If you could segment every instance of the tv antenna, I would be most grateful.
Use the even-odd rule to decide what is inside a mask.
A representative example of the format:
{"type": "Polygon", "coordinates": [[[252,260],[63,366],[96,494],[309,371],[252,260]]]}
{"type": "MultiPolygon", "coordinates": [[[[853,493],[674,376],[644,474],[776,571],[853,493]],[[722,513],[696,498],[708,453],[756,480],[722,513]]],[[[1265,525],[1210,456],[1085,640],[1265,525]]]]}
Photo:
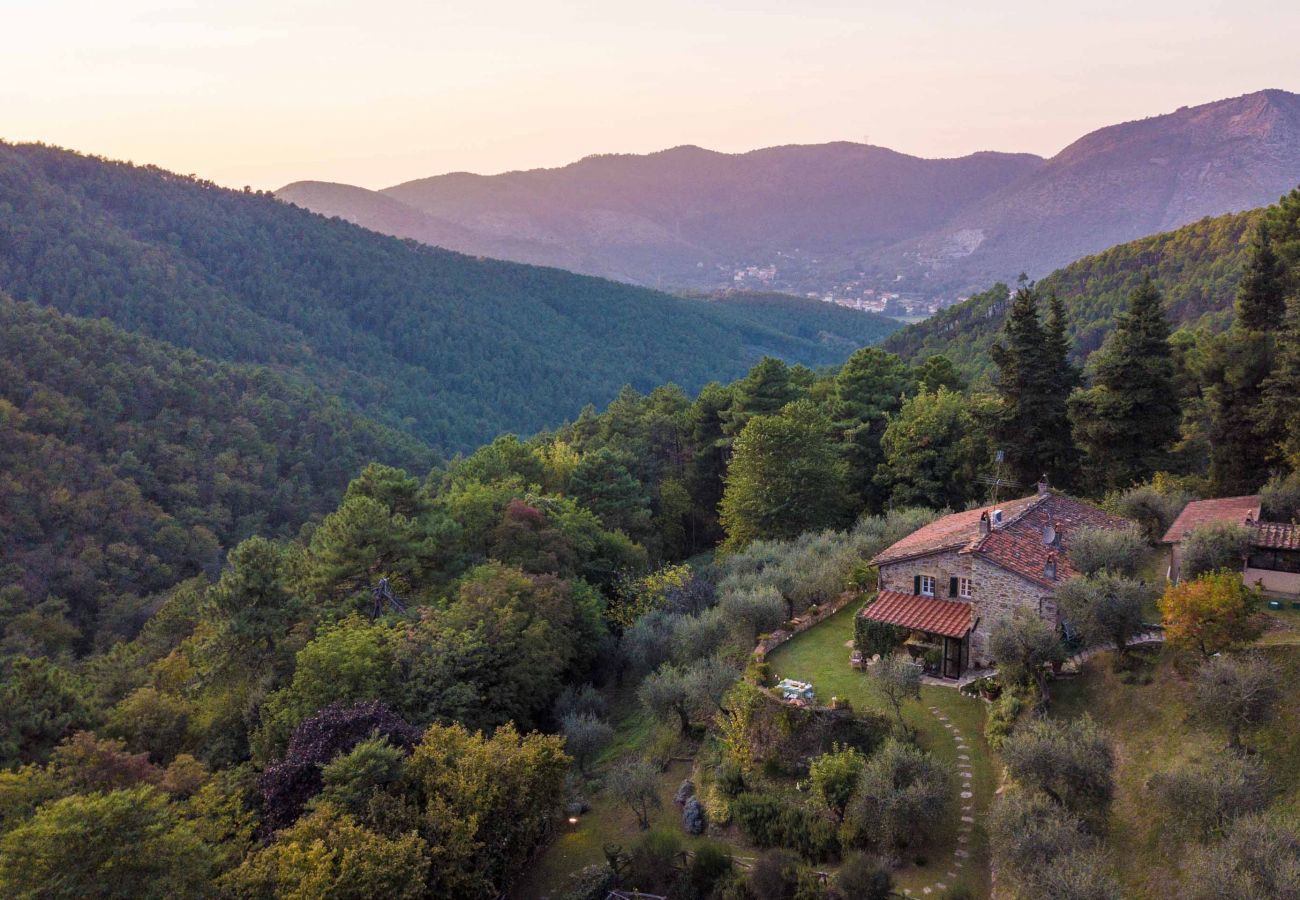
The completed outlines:
{"type": "Polygon", "coordinates": [[[1003,476],[1005,465],[1005,451],[999,448],[995,453],[996,475],[976,475],[976,480],[981,483],[990,486],[993,494],[992,501],[994,505],[998,503],[1001,487],[1013,488],[1017,486],[1017,481],[1003,476]]]}
{"type": "Polygon", "coordinates": [[[383,576],[371,590],[372,606],[370,617],[373,622],[384,612],[386,606],[393,611],[404,614],[407,610],[405,603],[394,594],[387,578],[383,576]]]}

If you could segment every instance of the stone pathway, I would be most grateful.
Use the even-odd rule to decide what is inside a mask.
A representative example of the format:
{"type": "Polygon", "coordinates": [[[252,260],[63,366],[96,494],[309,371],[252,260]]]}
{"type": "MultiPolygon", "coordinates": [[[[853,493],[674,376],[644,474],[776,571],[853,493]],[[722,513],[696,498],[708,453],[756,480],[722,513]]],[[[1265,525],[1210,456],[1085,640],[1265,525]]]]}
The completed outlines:
{"type": "Polygon", "coordinates": [[[903,889],[902,893],[908,897],[940,897],[947,891],[949,881],[955,881],[971,857],[970,845],[976,820],[975,815],[970,748],[960,730],[936,707],[929,707],[928,711],[951,733],[957,753],[956,767],[960,783],[959,793],[961,813],[958,834],[958,845],[946,870],[946,879],[917,889],[903,889]]]}

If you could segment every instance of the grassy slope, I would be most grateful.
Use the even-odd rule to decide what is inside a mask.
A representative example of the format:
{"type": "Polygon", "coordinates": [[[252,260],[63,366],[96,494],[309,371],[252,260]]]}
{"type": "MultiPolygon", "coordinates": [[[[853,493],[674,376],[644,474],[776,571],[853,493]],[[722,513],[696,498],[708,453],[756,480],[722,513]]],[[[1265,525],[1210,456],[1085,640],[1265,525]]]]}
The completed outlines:
{"type": "MultiPolygon", "coordinates": [[[[921,703],[910,703],[903,712],[909,726],[919,731],[920,746],[934,754],[950,771],[955,771],[956,752],[951,736],[927,709],[936,706],[959,728],[971,748],[976,826],[971,847],[972,857],[954,885],[967,887],[975,897],[985,897],[989,894],[987,840],[982,820],[996,786],[996,773],[984,736],[985,706],[981,701],[970,699],[951,688],[923,686],[921,703]]],[[[856,710],[888,710],[882,698],[863,673],[851,669],[848,664],[855,614],[860,607],[854,604],[787,643],[768,656],[775,677],[788,677],[812,682],[820,700],[827,702],[832,695],[850,700],[856,710]]],[[[953,888],[954,884],[945,874],[955,846],[960,807],[955,803],[941,841],[926,851],[930,862],[924,867],[909,866],[896,874],[897,889],[910,888],[915,891],[941,880],[953,888]]]]}
{"type": "MultiPolygon", "coordinates": [[[[1107,844],[1123,880],[1126,897],[1167,897],[1180,876],[1181,848],[1145,787],[1151,775],[1184,760],[1215,751],[1223,745],[1224,737],[1188,722],[1188,684],[1175,670],[1171,653],[1162,653],[1151,685],[1126,685],[1112,672],[1110,654],[1102,654],[1086,663],[1080,678],[1057,686],[1053,705],[1054,715],[1073,716],[1089,713],[1109,731],[1117,746],[1117,791],[1110,818],[1107,844]]],[[[1278,720],[1249,737],[1281,787],[1274,807],[1300,813],[1300,708],[1291,692],[1300,679],[1300,616],[1278,617],[1290,626],[1289,630],[1270,632],[1260,644],[1284,670],[1284,692],[1278,720]]]]}

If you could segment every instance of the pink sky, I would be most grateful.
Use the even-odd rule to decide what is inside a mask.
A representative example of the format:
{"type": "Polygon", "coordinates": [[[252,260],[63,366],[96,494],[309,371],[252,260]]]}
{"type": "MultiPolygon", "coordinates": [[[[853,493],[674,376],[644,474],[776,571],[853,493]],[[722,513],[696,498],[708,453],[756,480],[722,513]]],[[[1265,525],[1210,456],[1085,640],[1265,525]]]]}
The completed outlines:
{"type": "Polygon", "coordinates": [[[1092,128],[1269,87],[1300,91],[1300,3],[1290,2],[1032,2],[775,2],[549,2],[545,0],[335,0],[180,0],[0,0],[7,41],[0,62],[0,138],[39,141],[197,174],[226,185],[274,188],[301,178],[340,181],[374,187],[453,170],[485,172],[559,165],[596,152],[646,152],[686,143],[732,152],[779,144],[853,139],[925,156],[954,156],[985,148],[1051,154],[1092,128]]]}

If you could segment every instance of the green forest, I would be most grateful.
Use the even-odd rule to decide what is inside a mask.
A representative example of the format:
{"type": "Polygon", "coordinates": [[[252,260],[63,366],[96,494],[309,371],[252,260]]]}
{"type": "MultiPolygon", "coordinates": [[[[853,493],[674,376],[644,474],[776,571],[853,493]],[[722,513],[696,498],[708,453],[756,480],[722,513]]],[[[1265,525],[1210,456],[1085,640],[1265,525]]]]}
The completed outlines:
{"type": "Polygon", "coordinates": [[[375,419],[411,434],[443,452],[466,451],[504,431],[530,433],[571,417],[586,403],[606,404],[625,383],[644,391],[671,380],[694,392],[711,380],[736,378],[765,353],[816,366],[841,362],[853,347],[878,341],[898,326],[890,319],[804,302],[824,325],[814,333],[798,325],[789,300],[706,304],[559,270],[474,258],[383,236],[285,204],[269,194],[231,191],[162,170],[88,157],[47,146],[0,144],[0,289],[16,299],[47,305],[74,316],[108,319],[120,327],[221,361],[255,363],[291,371],[375,419]]]}
{"type": "MultiPolygon", "coordinates": [[[[1042,294],[1058,294],[1065,305],[1067,328],[1074,358],[1079,361],[1100,347],[1132,291],[1148,275],[1164,297],[1169,320],[1176,326],[1226,328],[1231,316],[1235,293],[1247,256],[1249,234],[1263,213],[1256,210],[1201,220],[1174,231],[1154,235],[1117,246],[1059,269],[1037,284],[1042,294]]],[[[1013,291],[1001,284],[896,333],[886,340],[885,348],[910,360],[941,353],[970,376],[988,375],[992,370],[990,350],[1007,315],[1013,291]]]]}
{"type": "MultiPolygon", "coordinates": [[[[1269,516],[1288,522],[1300,514],[1300,190],[1263,212],[1216,220],[1106,253],[985,305],[987,355],[861,346],[837,366],[823,336],[796,323],[794,301],[676,299],[547,270],[478,261],[371,235],[255,195],[43,148],[3,148],[0,285],[24,302],[0,300],[0,501],[4,506],[0,584],[0,892],[3,896],[496,898],[519,891],[591,806],[610,802],[636,818],[636,836],[601,848],[547,895],[597,900],[619,884],[700,900],[887,897],[903,864],[917,868],[951,785],[897,702],[853,716],[773,711],[771,667],[753,660],[754,643],[873,587],[866,559],[940,513],[985,502],[992,474],[1030,494],[1039,478],[1159,532],[1189,498],[1263,491],[1269,516]],[[756,859],[649,827],[683,741],[710,761],[679,816],[693,839],[724,814],[756,859]],[[724,374],[773,342],[819,348],[815,367],[764,356],[729,382],[724,374]],[[467,453],[441,456],[486,430],[502,434],[467,453]],[[602,408],[580,401],[621,383],[602,408]]],[[[1048,894],[1024,872],[1023,896],[1119,896],[1094,849],[1062,839],[1023,853],[1058,855],[1094,893],[1048,894]]],[[[1061,649],[1047,626],[1004,656],[1030,674],[1061,649]]],[[[1228,863],[1256,891],[1247,851],[1225,840],[1228,863]]],[[[1100,739],[1086,726],[1039,742],[1056,748],[1100,739]]],[[[1092,842],[1083,819],[1065,830],[1092,842]]]]}

